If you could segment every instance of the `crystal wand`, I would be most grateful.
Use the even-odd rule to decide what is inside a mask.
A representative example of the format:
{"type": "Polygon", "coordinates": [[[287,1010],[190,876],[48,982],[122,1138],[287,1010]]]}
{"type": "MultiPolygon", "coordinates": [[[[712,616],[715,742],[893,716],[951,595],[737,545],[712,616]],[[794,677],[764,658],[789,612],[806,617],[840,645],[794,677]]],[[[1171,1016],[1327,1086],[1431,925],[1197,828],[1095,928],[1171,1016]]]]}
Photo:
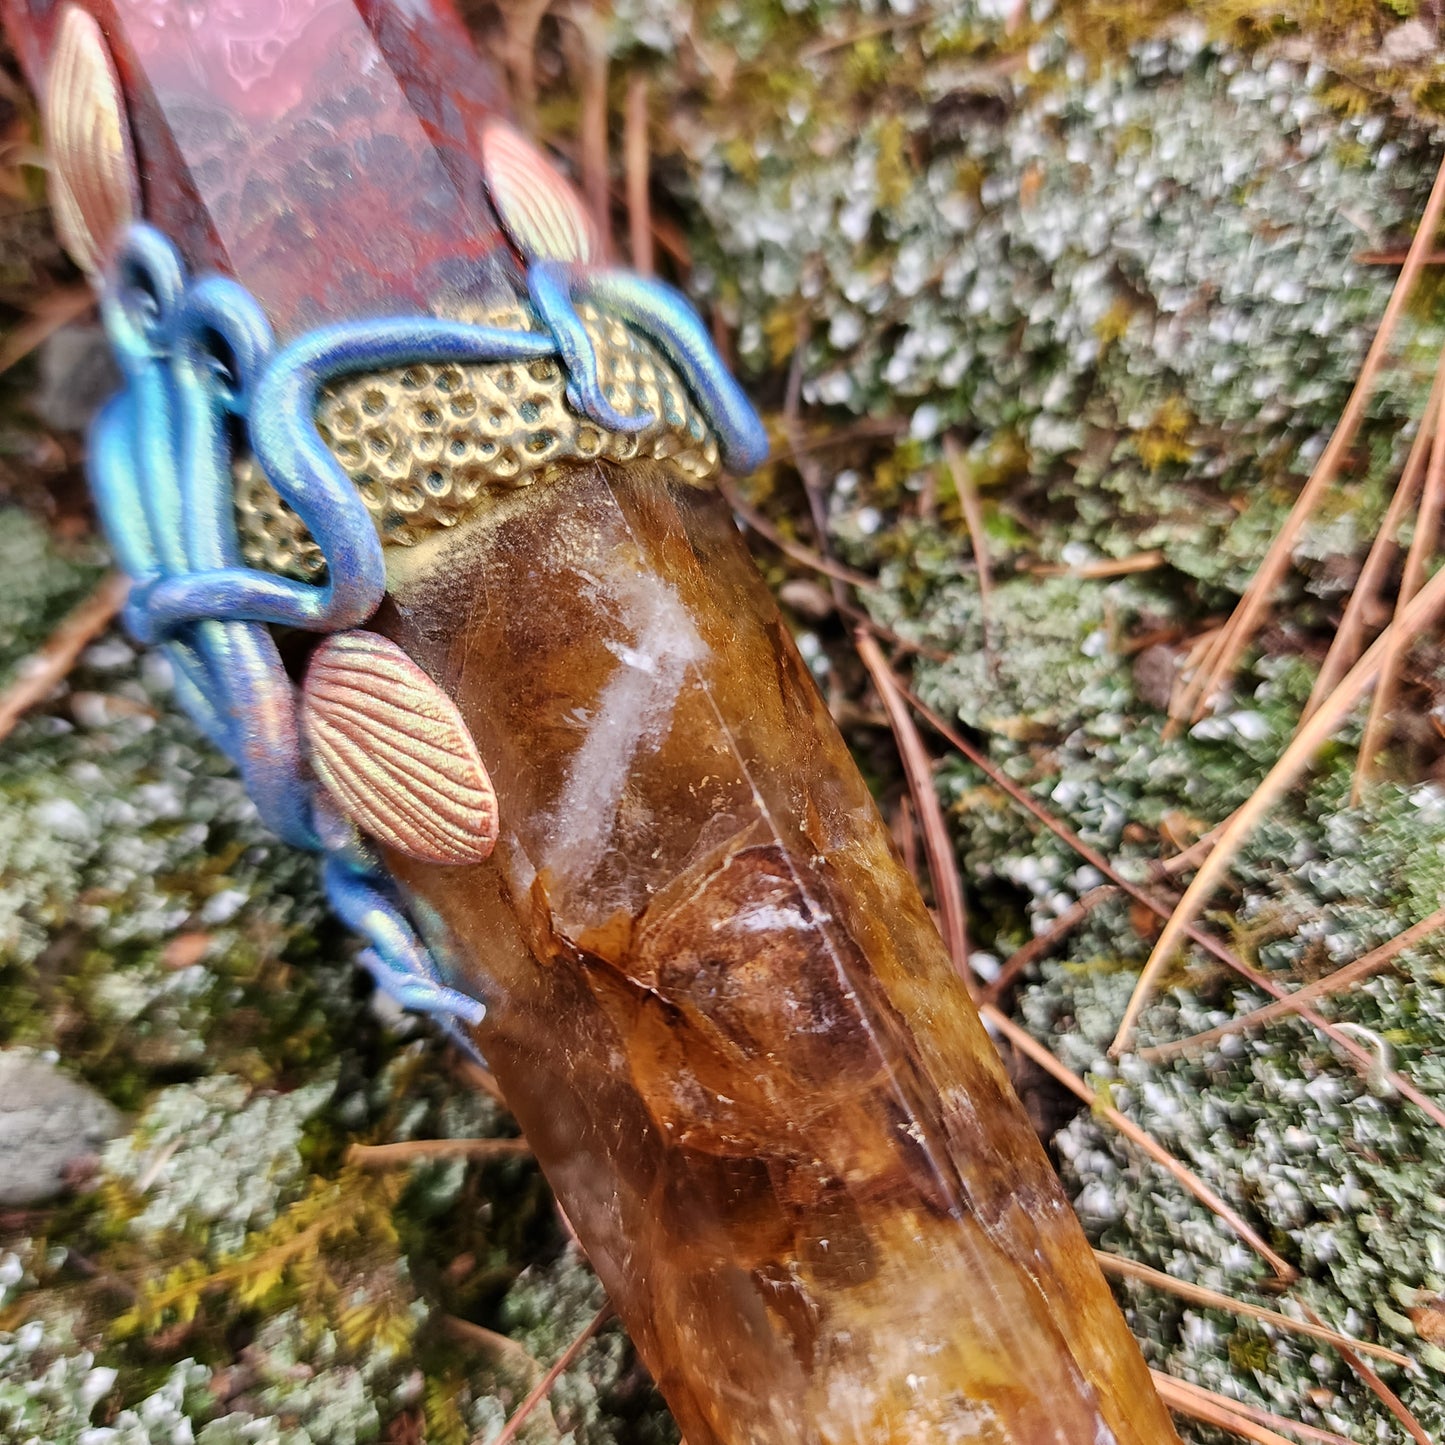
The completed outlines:
{"type": "Polygon", "coordinates": [[[282,838],[322,854],[325,886],[381,985],[483,1054],[690,1445],[1160,1444],[1174,1438],[1144,1365],[931,922],[711,480],[763,458],[765,435],[686,302],[664,285],[604,268],[586,212],[550,162],[506,122],[498,86],[445,0],[6,0],[9,29],[43,107],[56,226],[95,284],[125,384],[94,424],[89,463],[97,509],[132,589],[126,624],[172,658],[179,702],[240,770],[261,814],[282,838]]]}

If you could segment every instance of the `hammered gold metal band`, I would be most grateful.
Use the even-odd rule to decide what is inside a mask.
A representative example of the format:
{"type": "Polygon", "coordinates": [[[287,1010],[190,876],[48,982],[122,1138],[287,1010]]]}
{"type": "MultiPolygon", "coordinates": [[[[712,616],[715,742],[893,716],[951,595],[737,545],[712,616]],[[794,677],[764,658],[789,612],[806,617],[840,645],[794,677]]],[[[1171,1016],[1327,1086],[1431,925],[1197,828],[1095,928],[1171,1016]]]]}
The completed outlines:
{"type": "MultiPolygon", "coordinates": [[[[562,463],[606,459],[623,462],[642,457],[666,462],[690,483],[703,484],[719,470],[719,445],[675,373],[647,341],[620,322],[583,305],[578,312],[595,346],[605,396],[623,415],[651,414],[656,420],[638,433],[607,432],[576,413],[566,401],[564,372],[555,360],[477,365],[423,365],[348,379],[324,390],[317,411],[317,428],[363,498],[386,545],[411,546],[436,529],[452,527],[484,506],[487,494],[549,481],[562,463]]],[[[314,582],[324,573],[324,559],[299,517],[278,495],[254,461],[246,458],[236,468],[236,511],[244,555],[248,564],[314,582]]],[[[475,319],[513,329],[536,329],[530,314],[519,309],[475,319]]]]}

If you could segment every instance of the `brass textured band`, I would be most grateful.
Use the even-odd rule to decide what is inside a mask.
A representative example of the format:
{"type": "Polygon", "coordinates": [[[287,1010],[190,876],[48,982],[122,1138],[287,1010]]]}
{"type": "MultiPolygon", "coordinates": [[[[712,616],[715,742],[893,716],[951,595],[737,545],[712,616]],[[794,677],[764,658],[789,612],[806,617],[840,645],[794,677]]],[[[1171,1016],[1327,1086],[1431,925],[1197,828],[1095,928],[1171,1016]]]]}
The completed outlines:
{"type": "MultiPolygon", "coordinates": [[[[675,372],[648,341],[621,322],[584,305],[577,310],[595,346],[604,395],[624,415],[652,414],[654,422],[632,434],[605,430],[578,413],[566,400],[566,376],[557,361],[416,366],[350,378],[325,388],[317,411],[318,429],[363,498],[385,544],[410,547],[433,531],[455,525],[485,505],[486,495],[548,481],[561,463],[594,460],[663,460],[689,482],[703,484],[720,469],[718,443],[675,372]]],[[[249,456],[236,467],[236,518],[247,563],[312,582],[326,570],[320,550],[295,512],[281,498],[249,456]]],[[[521,331],[537,329],[529,313],[520,308],[470,319],[521,331]]]]}

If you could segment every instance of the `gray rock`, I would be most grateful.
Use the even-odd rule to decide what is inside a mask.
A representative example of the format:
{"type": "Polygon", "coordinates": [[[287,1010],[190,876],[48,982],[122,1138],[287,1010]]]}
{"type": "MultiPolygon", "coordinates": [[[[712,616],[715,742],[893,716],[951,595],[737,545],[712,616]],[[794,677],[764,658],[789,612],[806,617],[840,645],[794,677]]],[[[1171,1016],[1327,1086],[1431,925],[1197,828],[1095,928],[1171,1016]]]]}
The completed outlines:
{"type": "Polygon", "coordinates": [[[24,1049],[0,1050],[0,1206],[28,1206],[48,1200],[64,1190],[72,1171],[95,1153],[105,1141],[123,1131],[122,1114],[93,1090],[67,1076],[45,1056],[24,1049]]]}
{"type": "Polygon", "coordinates": [[[39,349],[39,384],[30,401],[37,416],[53,430],[77,433],[84,431],[100,405],[119,388],[122,380],[102,326],[78,323],[59,328],[39,349]]]}

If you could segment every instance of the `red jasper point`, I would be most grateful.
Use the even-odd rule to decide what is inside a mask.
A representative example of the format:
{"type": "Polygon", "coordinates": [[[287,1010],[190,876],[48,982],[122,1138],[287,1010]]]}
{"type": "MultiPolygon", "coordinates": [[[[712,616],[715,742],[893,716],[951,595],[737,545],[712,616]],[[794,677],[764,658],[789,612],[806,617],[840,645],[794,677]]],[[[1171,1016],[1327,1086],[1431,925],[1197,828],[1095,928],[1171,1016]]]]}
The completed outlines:
{"type": "MultiPolygon", "coordinates": [[[[516,287],[508,252],[485,194],[476,141],[486,118],[502,108],[497,81],[452,10],[388,0],[229,0],[201,7],[172,0],[85,0],[107,38],[122,84],[147,219],[177,242],[191,267],[228,272],[255,295],[283,338],[328,320],[409,310],[455,315],[512,295],[516,287]]],[[[50,47],[67,0],[6,0],[9,29],[21,38],[22,58],[37,90],[43,94],[50,47]]]]}

